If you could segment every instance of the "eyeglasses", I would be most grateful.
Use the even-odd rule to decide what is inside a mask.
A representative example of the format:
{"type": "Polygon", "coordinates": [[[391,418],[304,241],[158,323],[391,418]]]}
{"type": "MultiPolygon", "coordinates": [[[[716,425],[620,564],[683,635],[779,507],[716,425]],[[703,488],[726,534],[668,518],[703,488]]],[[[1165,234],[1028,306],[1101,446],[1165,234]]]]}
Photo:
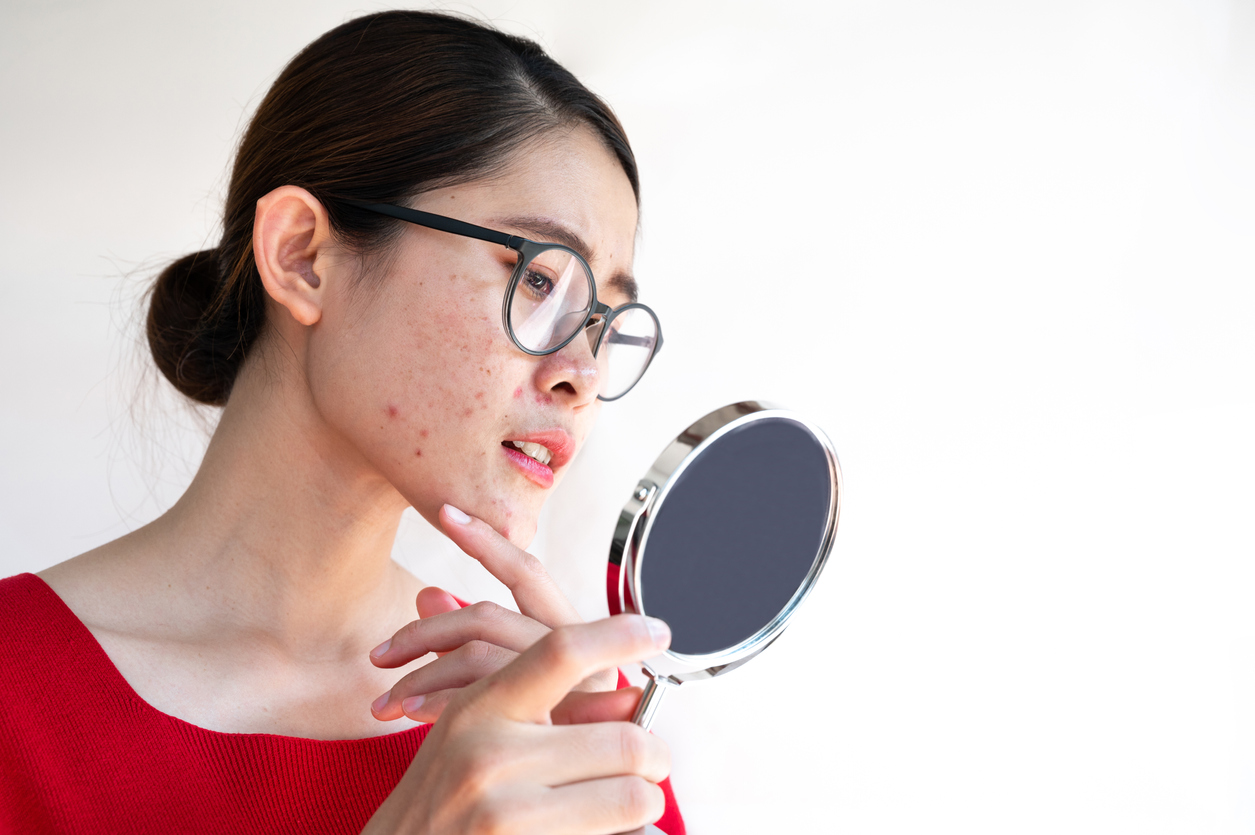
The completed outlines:
{"type": "Polygon", "coordinates": [[[502,310],[503,325],[513,344],[528,355],[540,356],[557,352],[585,330],[599,367],[600,386],[599,399],[610,402],[624,396],[639,380],[664,342],[656,314],[646,305],[634,302],[613,309],[596,299],[596,286],[590,267],[580,254],[563,245],[537,242],[436,214],[394,205],[341,199],[356,208],[444,232],[502,245],[517,252],[519,256],[504,296],[502,310]]]}

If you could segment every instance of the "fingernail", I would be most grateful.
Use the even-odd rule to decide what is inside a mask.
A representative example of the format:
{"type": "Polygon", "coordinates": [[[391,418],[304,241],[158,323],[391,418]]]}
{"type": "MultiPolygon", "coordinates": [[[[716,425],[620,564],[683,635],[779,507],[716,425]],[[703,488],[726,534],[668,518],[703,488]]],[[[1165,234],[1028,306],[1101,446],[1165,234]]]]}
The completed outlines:
{"type": "Polygon", "coordinates": [[[418,695],[406,699],[402,701],[402,711],[408,715],[415,712],[421,707],[425,700],[425,695],[418,695]]]}
{"type": "Polygon", "coordinates": [[[372,705],[372,711],[378,713],[387,704],[390,695],[390,691],[385,693],[375,700],[375,701],[372,705]]]}
{"type": "Polygon", "coordinates": [[[391,640],[390,638],[372,650],[369,655],[373,658],[379,658],[387,652],[390,646],[391,640]]]}
{"type": "Polygon", "coordinates": [[[669,646],[671,635],[671,631],[669,627],[663,620],[651,617],[646,617],[645,619],[648,631],[656,646],[663,648],[669,646]]]}
{"type": "Polygon", "coordinates": [[[464,525],[471,521],[470,517],[462,511],[447,503],[445,507],[448,518],[457,524],[464,525]]]}

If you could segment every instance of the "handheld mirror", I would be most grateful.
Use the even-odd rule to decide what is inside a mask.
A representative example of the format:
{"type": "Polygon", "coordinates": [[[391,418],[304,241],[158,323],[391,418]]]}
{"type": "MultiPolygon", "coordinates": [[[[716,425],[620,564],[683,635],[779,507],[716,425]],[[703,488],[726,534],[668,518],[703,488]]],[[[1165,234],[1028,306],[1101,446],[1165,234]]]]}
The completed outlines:
{"type": "Polygon", "coordinates": [[[716,677],[749,661],[779,636],[816,581],[831,551],[840,509],[841,471],[830,442],[820,429],[795,413],[753,401],[729,405],[699,419],[671,442],[640,481],[620,515],[610,550],[607,583],[610,614],[635,613],[661,618],[669,624],[673,636],[669,650],[643,662],[648,681],[633,721],[648,729],[664,692],[685,682],[716,677]]]}

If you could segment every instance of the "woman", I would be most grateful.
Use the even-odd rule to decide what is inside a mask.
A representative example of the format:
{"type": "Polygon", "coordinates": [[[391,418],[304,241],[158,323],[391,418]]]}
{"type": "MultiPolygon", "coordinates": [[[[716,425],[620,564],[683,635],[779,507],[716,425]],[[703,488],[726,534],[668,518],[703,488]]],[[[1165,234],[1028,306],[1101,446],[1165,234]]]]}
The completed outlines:
{"type": "Polygon", "coordinates": [[[526,548],[542,505],[588,434],[602,401],[626,394],[662,343],[656,318],[636,301],[631,269],[640,189],[627,137],[610,110],[535,45],[459,19],[423,12],[388,12],[352,20],[309,45],[281,74],[259,108],[237,152],[219,247],[182,258],[161,273],[152,295],[147,334],[159,369],[184,395],[224,409],[196,479],[172,510],[137,532],[41,573],[0,580],[0,689],[12,695],[0,721],[0,828],[6,831],[623,832],[657,820],[666,832],[684,831],[664,784],[669,767],[666,745],[627,722],[639,692],[615,689],[615,667],[655,653],[670,640],[665,624],[631,616],[584,624],[526,548]],[[522,614],[481,603],[468,607],[408,574],[389,558],[404,507],[413,506],[511,589],[522,614]]]}

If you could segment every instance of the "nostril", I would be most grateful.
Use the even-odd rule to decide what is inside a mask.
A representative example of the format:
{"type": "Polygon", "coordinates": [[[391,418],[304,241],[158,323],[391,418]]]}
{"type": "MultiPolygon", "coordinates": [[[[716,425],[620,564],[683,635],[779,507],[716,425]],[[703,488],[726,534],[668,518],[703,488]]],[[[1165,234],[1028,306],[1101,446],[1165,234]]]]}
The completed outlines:
{"type": "Polygon", "coordinates": [[[554,386],[553,385],[553,390],[560,390],[568,394],[576,394],[576,390],[570,382],[564,381],[554,386]]]}

